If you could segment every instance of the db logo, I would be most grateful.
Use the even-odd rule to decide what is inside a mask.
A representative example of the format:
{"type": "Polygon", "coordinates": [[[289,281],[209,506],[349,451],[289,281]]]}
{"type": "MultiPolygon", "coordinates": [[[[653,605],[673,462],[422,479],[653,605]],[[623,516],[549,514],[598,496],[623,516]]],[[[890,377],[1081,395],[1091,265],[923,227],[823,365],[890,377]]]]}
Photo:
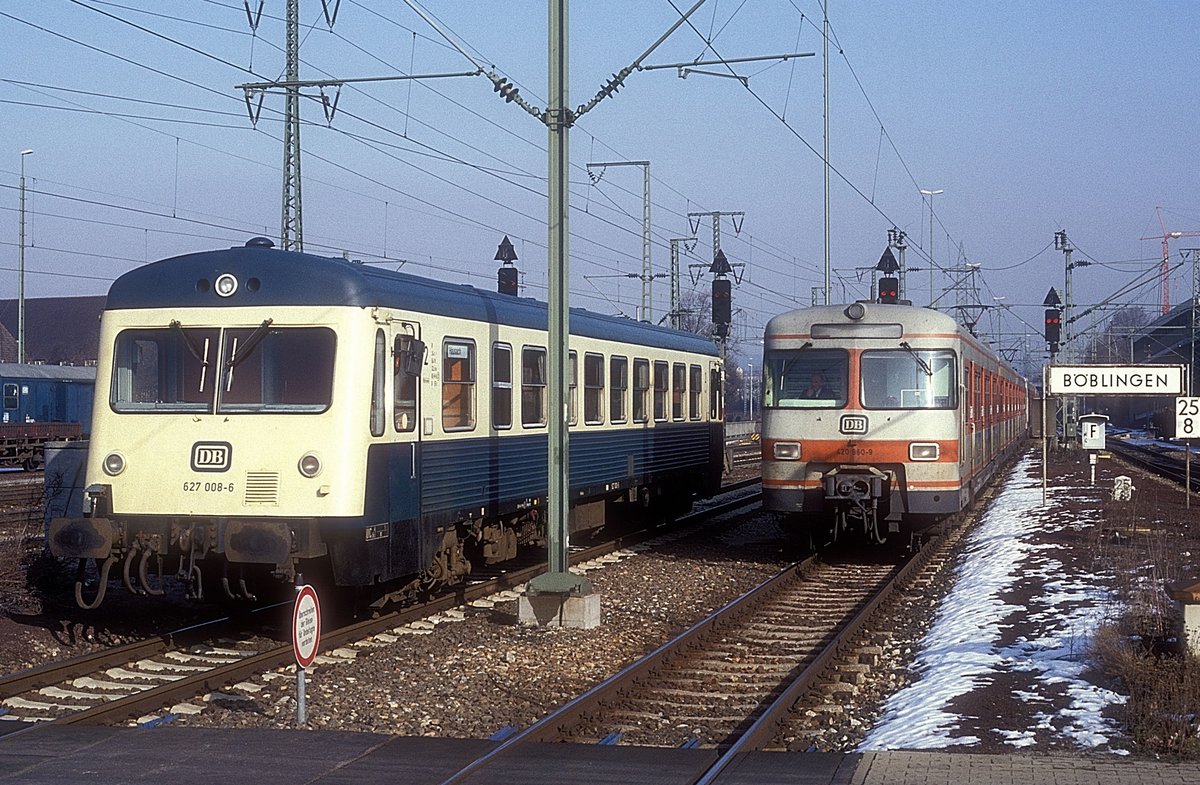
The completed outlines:
{"type": "Polygon", "coordinates": [[[193,471],[202,472],[223,472],[228,470],[231,464],[232,446],[225,442],[198,442],[193,445],[191,455],[191,467],[193,471]]]}
{"type": "Polygon", "coordinates": [[[841,417],[840,426],[840,431],[845,434],[865,434],[868,429],[868,420],[866,416],[858,415],[845,415],[841,417]]]}

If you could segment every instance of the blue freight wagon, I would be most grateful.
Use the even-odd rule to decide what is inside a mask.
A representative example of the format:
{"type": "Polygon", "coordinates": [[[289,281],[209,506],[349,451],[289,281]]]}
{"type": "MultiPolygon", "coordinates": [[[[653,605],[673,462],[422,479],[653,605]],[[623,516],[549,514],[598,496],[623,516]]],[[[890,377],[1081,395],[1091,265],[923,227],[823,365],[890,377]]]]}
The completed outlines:
{"type": "Polygon", "coordinates": [[[30,471],[44,465],[44,442],[80,439],[90,431],[95,374],[95,367],[0,363],[0,467],[20,466],[30,471]]]}

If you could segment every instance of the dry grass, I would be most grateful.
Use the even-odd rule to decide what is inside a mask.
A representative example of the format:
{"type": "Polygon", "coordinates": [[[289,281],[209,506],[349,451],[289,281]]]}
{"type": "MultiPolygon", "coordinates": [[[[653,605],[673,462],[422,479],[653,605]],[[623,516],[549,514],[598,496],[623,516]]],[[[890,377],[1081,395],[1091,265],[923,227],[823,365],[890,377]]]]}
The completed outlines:
{"type": "Polygon", "coordinates": [[[1096,569],[1114,575],[1115,602],[1110,617],[1096,633],[1093,652],[1097,666],[1114,680],[1127,697],[1123,718],[1128,735],[1138,752],[1180,758],[1200,759],[1200,739],[1197,735],[1197,713],[1200,709],[1200,658],[1188,652],[1179,639],[1181,621],[1177,606],[1165,588],[1171,583],[1200,576],[1196,566],[1200,559],[1200,514],[1182,507],[1182,493],[1176,488],[1161,488],[1151,479],[1141,479],[1138,483],[1156,486],[1141,488],[1130,503],[1106,502],[1103,512],[1104,524],[1093,548],[1096,569]]]}

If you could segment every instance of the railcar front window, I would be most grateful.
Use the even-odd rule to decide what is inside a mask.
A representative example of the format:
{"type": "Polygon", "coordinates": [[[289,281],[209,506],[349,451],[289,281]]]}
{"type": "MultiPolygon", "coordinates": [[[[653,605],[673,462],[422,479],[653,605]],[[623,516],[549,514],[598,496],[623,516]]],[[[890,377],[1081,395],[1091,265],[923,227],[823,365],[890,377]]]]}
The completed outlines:
{"type": "Polygon", "coordinates": [[[846,405],[849,382],[849,357],[845,350],[806,349],[768,350],[764,354],[763,406],[767,408],[841,408],[846,405]]]}
{"type": "Polygon", "coordinates": [[[145,412],[211,412],[219,379],[219,328],[185,328],[175,323],[172,327],[124,330],[116,338],[110,403],[114,411],[122,413],[145,412]]]}
{"type": "Polygon", "coordinates": [[[893,350],[865,351],[861,359],[862,391],[863,404],[867,408],[890,409],[944,409],[957,407],[956,357],[953,351],[898,348],[893,350]]]}
{"type": "Polygon", "coordinates": [[[267,412],[312,413],[325,411],[331,404],[334,359],[336,338],[329,328],[307,328],[273,327],[265,323],[255,328],[226,329],[224,335],[221,388],[218,395],[218,413],[267,412]]]}

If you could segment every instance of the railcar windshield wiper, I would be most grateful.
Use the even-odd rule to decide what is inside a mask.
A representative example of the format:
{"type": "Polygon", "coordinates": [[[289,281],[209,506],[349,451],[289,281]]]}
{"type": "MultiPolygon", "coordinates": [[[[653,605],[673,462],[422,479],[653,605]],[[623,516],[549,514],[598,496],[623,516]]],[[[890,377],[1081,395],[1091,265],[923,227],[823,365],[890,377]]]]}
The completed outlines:
{"type": "Polygon", "coordinates": [[[911,346],[908,342],[901,341],[900,346],[908,352],[916,361],[927,376],[931,377],[934,375],[932,370],[928,364],[911,346]]]}
{"type": "Polygon", "coordinates": [[[254,349],[266,336],[273,319],[266,319],[239,345],[235,337],[229,357],[224,364],[226,380],[225,384],[227,393],[232,389],[233,375],[233,370],[239,363],[252,354],[254,349]]]}
{"type": "Polygon", "coordinates": [[[209,364],[208,356],[210,347],[210,339],[206,337],[204,341],[204,345],[202,350],[198,347],[178,320],[170,320],[169,327],[181,336],[189,351],[201,364],[198,392],[204,392],[204,388],[209,364]]]}

